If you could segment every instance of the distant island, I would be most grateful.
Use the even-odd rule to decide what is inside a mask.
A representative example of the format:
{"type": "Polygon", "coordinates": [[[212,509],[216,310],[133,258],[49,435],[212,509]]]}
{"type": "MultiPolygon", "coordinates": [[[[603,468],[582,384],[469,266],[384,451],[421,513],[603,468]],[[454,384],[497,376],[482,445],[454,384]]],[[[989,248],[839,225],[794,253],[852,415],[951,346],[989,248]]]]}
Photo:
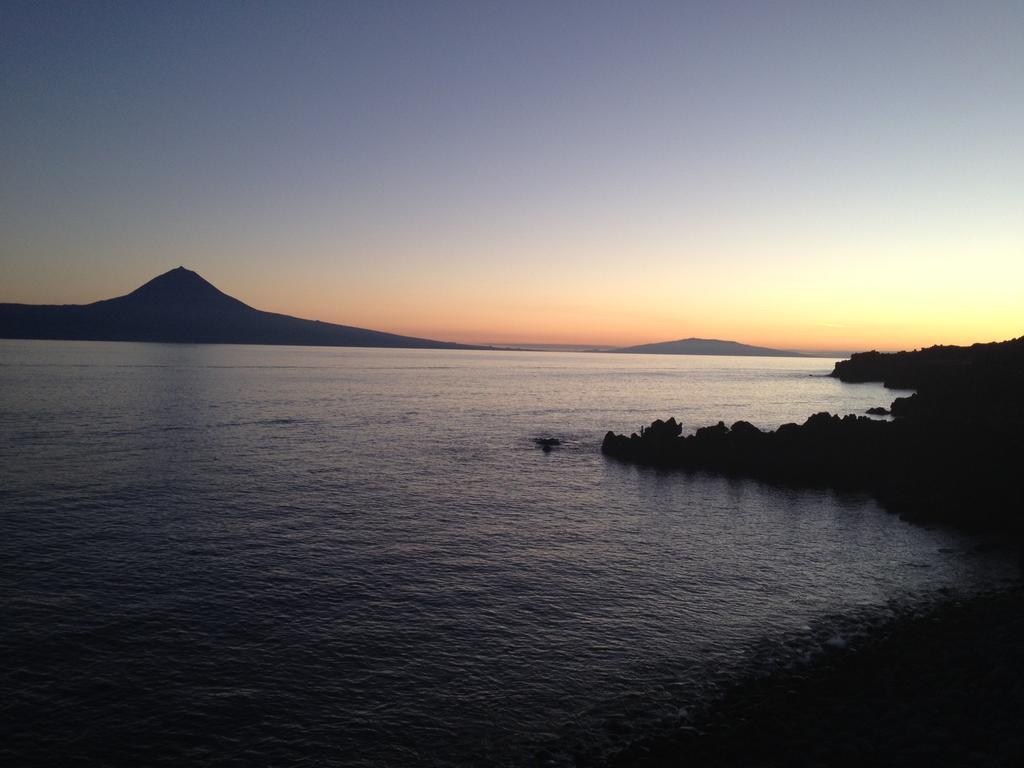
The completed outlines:
{"type": "Polygon", "coordinates": [[[844,382],[882,382],[886,387],[917,390],[909,396],[896,398],[890,407],[893,421],[882,421],[858,415],[813,414],[802,424],[785,424],[773,431],[763,431],[746,421],[702,427],[687,437],[675,419],[659,420],[629,436],[607,432],[601,451],[622,461],[691,470],[699,469],[756,477],[785,484],[826,486],[870,492],[892,511],[914,520],[950,523],[965,528],[1010,532],[1024,540],[1024,486],[1020,481],[1020,459],[1024,450],[1024,343],[1024,338],[965,347],[939,346],[911,352],[890,353],[866,352],[836,363],[832,375],[844,382]]]}
{"type": "Polygon", "coordinates": [[[194,271],[178,267],[151,280],[127,295],[83,305],[52,305],[0,304],[0,338],[156,342],[245,344],[444,349],[483,349],[474,346],[399,335],[373,330],[311,320],[258,310],[222,292],[194,271]]]}
{"type": "Polygon", "coordinates": [[[638,354],[695,355],[730,356],[800,357],[809,356],[796,352],[748,345],[733,341],[712,339],[688,338],[677,340],[653,343],[606,350],[613,353],[638,354]]]}

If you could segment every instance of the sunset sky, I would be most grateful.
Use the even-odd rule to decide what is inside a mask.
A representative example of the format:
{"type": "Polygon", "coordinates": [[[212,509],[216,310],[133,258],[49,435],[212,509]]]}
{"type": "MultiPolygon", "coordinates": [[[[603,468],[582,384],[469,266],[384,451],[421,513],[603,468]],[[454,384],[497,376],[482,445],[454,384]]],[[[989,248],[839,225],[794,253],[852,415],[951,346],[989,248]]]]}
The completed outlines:
{"type": "Polygon", "coordinates": [[[257,308],[388,331],[463,342],[625,344],[698,336],[797,349],[887,349],[1004,339],[1024,334],[1024,2],[540,2],[337,2],[5,2],[0,13],[0,302],[82,303],[125,293],[180,263],[257,308]]]}

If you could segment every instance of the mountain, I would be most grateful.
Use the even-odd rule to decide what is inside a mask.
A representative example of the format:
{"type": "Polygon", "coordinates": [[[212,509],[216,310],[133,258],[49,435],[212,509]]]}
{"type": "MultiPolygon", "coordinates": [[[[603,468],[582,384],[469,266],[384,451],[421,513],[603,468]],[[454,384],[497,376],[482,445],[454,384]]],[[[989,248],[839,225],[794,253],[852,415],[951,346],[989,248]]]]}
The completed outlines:
{"type": "Polygon", "coordinates": [[[806,356],[796,352],[747,345],[732,341],[709,339],[689,338],[684,339],[614,349],[609,351],[617,353],[649,354],[700,355],[793,357],[806,356]]]}
{"type": "Polygon", "coordinates": [[[247,344],[474,349],[481,348],[304,319],[258,310],[224,293],[193,271],[179,267],[153,279],[127,295],[83,305],[46,305],[0,304],[0,338],[247,344]]]}

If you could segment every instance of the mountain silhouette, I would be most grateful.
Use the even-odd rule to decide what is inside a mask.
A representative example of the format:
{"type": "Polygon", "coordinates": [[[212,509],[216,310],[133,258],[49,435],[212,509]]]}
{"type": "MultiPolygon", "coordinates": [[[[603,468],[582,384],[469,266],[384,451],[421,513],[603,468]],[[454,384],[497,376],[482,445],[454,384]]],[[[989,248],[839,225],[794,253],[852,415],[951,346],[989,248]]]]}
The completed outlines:
{"type": "Polygon", "coordinates": [[[205,343],[470,349],[481,348],[299,318],[255,309],[221,291],[194,271],[178,267],[151,280],[127,295],[83,305],[46,305],[0,304],[0,338],[205,343]]]}
{"type": "Polygon", "coordinates": [[[678,340],[646,344],[609,350],[616,353],[693,355],[752,356],[792,357],[802,357],[806,356],[796,352],[747,345],[732,341],[712,339],[688,338],[678,340]]]}

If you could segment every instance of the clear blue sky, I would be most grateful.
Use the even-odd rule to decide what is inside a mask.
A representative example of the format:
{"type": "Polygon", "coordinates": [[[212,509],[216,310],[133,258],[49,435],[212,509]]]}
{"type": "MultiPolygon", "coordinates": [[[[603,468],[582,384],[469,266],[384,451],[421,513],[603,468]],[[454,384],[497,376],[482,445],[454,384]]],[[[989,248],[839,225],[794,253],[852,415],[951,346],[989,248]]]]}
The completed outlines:
{"type": "Polygon", "coordinates": [[[195,269],[229,293],[261,308],[399,332],[469,341],[628,343],[701,335],[804,348],[899,346],[1005,337],[1024,333],[1024,8],[1021,2],[314,3],[5,2],[0,7],[0,301],[84,302],[119,294],[180,263],[195,269]]]}

